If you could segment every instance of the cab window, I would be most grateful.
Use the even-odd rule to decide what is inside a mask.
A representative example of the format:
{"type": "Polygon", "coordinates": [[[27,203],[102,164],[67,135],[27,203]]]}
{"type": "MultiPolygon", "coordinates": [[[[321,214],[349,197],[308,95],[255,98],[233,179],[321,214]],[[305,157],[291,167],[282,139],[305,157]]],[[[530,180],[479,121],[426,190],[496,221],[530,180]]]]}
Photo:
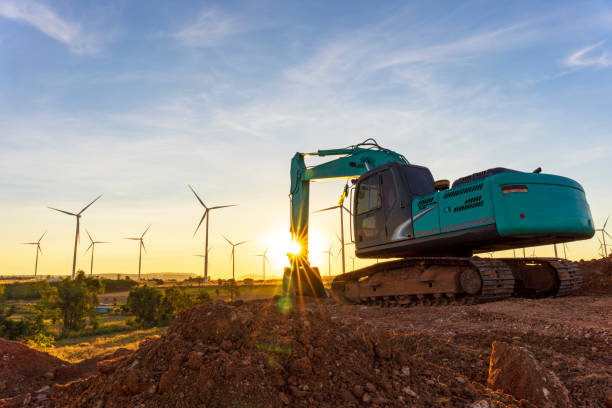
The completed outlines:
{"type": "Polygon", "coordinates": [[[379,175],[373,175],[364,180],[360,185],[357,195],[357,215],[365,213],[381,206],[381,197],[379,179],[379,175]]]}

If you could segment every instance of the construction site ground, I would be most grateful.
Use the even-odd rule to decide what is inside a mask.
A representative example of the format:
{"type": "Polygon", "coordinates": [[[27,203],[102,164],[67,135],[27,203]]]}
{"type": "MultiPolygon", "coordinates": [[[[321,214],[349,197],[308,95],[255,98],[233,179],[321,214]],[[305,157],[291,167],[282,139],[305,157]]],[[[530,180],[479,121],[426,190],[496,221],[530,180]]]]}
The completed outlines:
{"type": "Polygon", "coordinates": [[[334,300],[293,302],[290,307],[278,299],[258,300],[230,305],[219,301],[198,306],[180,314],[162,337],[143,342],[137,351],[118,352],[113,356],[72,365],[9,342],[0,342],[0,406],[90,407],[257,407],[363,406],[374,407],[534,407],[540,404],[487,386],[493,341],[524,347],[529,350],[545,371],[552,371],[569,392],[569,407],[612,407],[612,290],[612,261],[594,261],[582,264],[586,284],[578,294],[562,298],[532,299],[513,299],[475,305],[451,306],[382,307],[340,304],[334,300]]]}

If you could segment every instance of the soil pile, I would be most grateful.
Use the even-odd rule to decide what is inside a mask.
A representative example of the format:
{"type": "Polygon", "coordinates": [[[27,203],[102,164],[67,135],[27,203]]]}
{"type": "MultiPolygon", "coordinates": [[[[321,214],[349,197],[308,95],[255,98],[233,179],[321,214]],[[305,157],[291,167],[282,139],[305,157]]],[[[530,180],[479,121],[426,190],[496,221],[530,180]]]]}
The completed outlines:
{"type": "Polygon", "coordinates": [[[220,304],[204,304],[181,313],[175,320],[165,336],[143,342],[134,354],[100,365],[98,375],[64,386],[55,386],[51,394],[58,407],[188,407],[199,406],[216,407],[241,406],[258,407],[338,407],[468,406],[480,401],[480,406],[533,406],[527,401],[518,402],[511,396],[492,391],[454,371],[424,360],[409,353],[406,335],[375,328],[356,319],[333,319],[324,305],[311,304],[301,305],[283,313],[278,301],[260,301],[236,305],[220,304]]]}
{"type": "Polygon", "coordinates": [[[612,295],[612,254],[606,258],[596,259],[588,261],[581,260],[579,263],[580,270],[583,275],[583,284],[581,289],[574,294],[579,295],[612,295]]]}
{"type": "Polygon", "coordinates": [[[8,404],[13,399],[25,393],[34,388],[38,389],[48,384],[52,374],[47,374],[62,366],[65,362],[48,354],[36,351],[18,342],[10,341],[0,338],[0,406],[8,404]]]}
{"type": "Polygon", "coordinates": [[[0,408],[29,406],[36,407],[47,407],[53,405],[50,396],[50,387],[57,383],[61,384],[83,378],[96,373],[98,362],[132,354],[131,350],[119,349],[111,356],[101,356],[74,364],[69,363],[48,354],[30,348],[20,343],[0,338],[0,408]]]}

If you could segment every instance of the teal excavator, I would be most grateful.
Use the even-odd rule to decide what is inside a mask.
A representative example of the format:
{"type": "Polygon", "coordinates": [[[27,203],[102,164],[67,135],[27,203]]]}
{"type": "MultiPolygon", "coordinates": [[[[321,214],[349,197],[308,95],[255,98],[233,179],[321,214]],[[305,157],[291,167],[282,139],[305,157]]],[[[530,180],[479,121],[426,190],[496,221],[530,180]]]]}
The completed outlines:
{"type": "Polygon", "coordinates": [[[331,285],[332,294],[345,302],[384,305],[436,304],[489,301],[502,299],[513,295],[535,297],[567,295],[581,286],[582,277],[576,264],[560,258],[501,258],[479,257],[474,254],[587,239],[594,235],[594,227],[584,191],[580,184],[566,177],[542,173],[540,168],[530,173],[498,167],[459,178],[451,184],[448,180],[435,181],[428,168],[409,163],[403,155],[380,146],[371,138],[360,144],[341,149],[319,150],[314,153],[296,153],[291,162],[291,235],[301,248],[298,253],[288,254],[291,266],[285,268],[284,291],[286,295],[324,297],[329,296],[317,268],[310,265],[308,255],[309,189],[311,181],[327,179],[351,179],[350,193],[347,182],[340,203],[349,195],[356,257],[389,260],[336,276],[331,285]],[[307,168],[304,159],[308,156],[339,156],[333,160],[307,168]]]}

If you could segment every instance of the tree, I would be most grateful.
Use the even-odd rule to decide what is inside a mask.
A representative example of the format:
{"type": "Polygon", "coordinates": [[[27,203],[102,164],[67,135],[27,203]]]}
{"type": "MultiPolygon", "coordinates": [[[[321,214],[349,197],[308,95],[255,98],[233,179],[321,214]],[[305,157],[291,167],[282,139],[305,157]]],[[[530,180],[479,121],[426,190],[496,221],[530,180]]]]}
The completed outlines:
{"type": "Polygon", "coordinates": [[[86,278],[84,271],[79,270],[75,279],[65,278],[59,286],[56,305],[61,311],[63,322],[63,330],[79,330],[85,327],[87,322],[87,317],[92,326],[97,327],[98,323],[97,315],[94,306],[98,304],[98,300],[97,293],[101,293],[103,289],[101,282],[97,279],[91,278],[86,278]]]}
{"type": "Polygon", "coordinates": [[[60,319],[61,311],[58,306],[58,291],[57,287],[51,286],[47,280],[36,281],[36,287],[41,299],[37,305],[38,311],[42,318],[43,319],[50,319],[54,325],[60,319]]]}
{"type": "Polygon", "coordinates": [[[185,287],[176,285],[171,287],[170,287],[165,290],[164,299],[162,305],[163,310],[169,315],[171,316],[175,315],[179,312],[193,306],[194,302],[190,295],[187,292],[185,287]]]}
{"type": "Polygon", "coordinates": [[[159,289],[145,285],[143,286],[134,288],[130,292],[127,299],[127,306],[130,311],[136,314],[136,320],[143,326],[152,326],[159,323],[163,319],[161,307],[163,298],[163,294],[159,289]]]}

